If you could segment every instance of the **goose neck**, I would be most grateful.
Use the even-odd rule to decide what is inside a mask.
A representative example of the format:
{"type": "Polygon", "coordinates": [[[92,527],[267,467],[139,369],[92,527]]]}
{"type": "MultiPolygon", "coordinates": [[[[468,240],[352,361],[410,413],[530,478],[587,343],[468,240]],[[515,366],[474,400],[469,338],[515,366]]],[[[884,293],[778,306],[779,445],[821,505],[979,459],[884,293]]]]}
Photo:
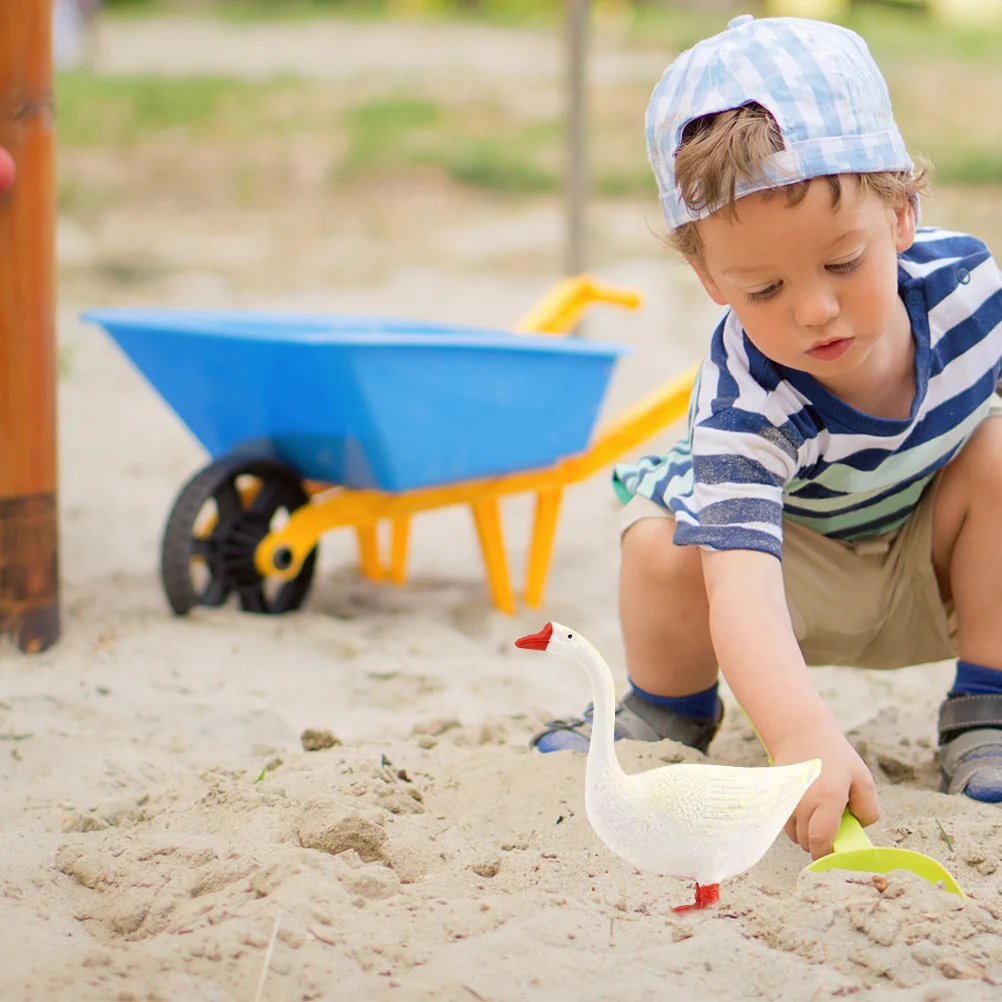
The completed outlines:
{"type": "Polygon", "coordinates": [[[614,746],[615,738],[615,690],[611,672],[597,651],[584,649],[580,661],[588,674],[593,696],[593,711],[592,732],[588,756],[587,771],[589,778],[610,777],[620,778],[624,775],[617,759],[614,746]]]}

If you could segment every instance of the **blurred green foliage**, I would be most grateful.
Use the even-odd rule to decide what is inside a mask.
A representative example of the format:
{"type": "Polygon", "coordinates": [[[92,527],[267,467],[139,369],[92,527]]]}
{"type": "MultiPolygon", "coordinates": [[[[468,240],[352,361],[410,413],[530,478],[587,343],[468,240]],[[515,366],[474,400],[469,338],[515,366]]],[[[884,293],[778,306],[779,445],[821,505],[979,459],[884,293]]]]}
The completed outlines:
{"type": "Polygon", "coordinates": [[[270,10],[276,12],[312,6],[328,13],[341,13],[345,8],[366,9],[381,13],[412,13],[420,15],[452,14],[456,13],[493,14],[521,11],[528,14],[540,9],[560,10],[563,0],[224,0],[124,0],[105,0],[105,5],[112,10],[158,6],[173,6],[181,8],[224,8],[241,6],[247,9],[270,10]]]}
{"type": "Polygon", "coordinates": [[[406,16],[430,18],[477,18],[495,21],[524,23],[555,20],[561,13],[564,0],[104,0],[108,9],[117,14],[157,13],[172,9],[190,11],[194,8],[222,17],[240,20],[250,18],[275,17],[290,18],[321,15],[360,16],[406,16]]]}
{"type": "MultiPolygon", "coordinates": [[[[328,178],[337,184],[417,170],[436,171],[456,181],[494,191],[531,194],[555,191],[563,185],[564,123],[558,107],[547,117],[520,115],[485,92],[425,93],[420,84],[403,94],[347,91],[317,80],[287,79],[252,81],[211,77],[170,78],[101,76],[82,70],[57,76],[58,134],[62,148],[124,149],[133,146],[193,143],[235,155],[300,134],[317,138],[329,161],[328,178]]],[[[932,159],[938,184],[1002,184],[1002,121],[993,102],[1002,89],[1002,32],[948,29],[932,24],[923,11],[890,4],[856,3],[847,22],[864,36],[888,79],[898,120],[909,146],[932,159]]],[[[171,6],[236,16],[235,11],[279,14],[363,12],[449,15],[454,12],[556,17],[564,0],[244,0],[175,0],[108,0],[109,6],[121,12],[150,13],[171,6]]],[[[651,85],[634,84],[620,92],[595,93],[590,111],[593,187],[610,196],[653,192],[653,181],[646,160],[641,121],[651,85]]],[[[601,17],[615,17],[617,44],[669,54],[721,28],[729,11],[697,8],[656,0],[632,5],[625,0],[595,0],[596,36],[609,26],[601,17]]],[[[61,192],[61,201],[78,203],[98,195],[74,185],[61,192]]],[[[238,185],[254,191],[254,157],[247,157],[238,185]]]]}
{"type": "Polygon", "coordinates": [[[503,119],[493,107],[490,114],[480,115],[423,100],[403,97],[368,100],[347,112],[348,147],[335,178],[342,180],[375,173],[387,173],[404,166],[439,169],[458,182],[496,191],[527,194],[553,191],[562,184],[557,164],[563,127],[559,120],[523,123],[503,119]],[[490,132],[477,123],[490,122],[490,132]]]}
{"type": "Polygon", "coordinates": [[[364,102],[351,109],[346,115],[350,141],[339,172],[344,178],[374,170],[384,170],[396,163],[419,161],[429,150],[434,127],[442,122],[444,110],[439,104],[426,100],[405,97],[401,98],[385,98],[364,102]]]}
{"type": "Polygon", "coordinates": [[[131,146],[149,135],[174,129],[197,130],[208,125],[223,113],[239,114],[241,107],[248,109],[269,87],[223,78],[190,77],[167,80],[151,77],[102,77],[83,70],[58,74],[57,80],[58,111],[57,132],[60,142],[70,146],[131,146]]]}
{"type": "MultiPolygon", "coordinates": [[[[521,24],[557,24],[564,16],[566,0],[104,0],[106,11],[121,16],[193,11],[233,20],[335,16],[403,16],[419,18],[468,19],[521,24]]],[[[915,58],[925,56],[987,59],[1002,64],[1002,27],[947,26],[933,21],[923,0],[852,0],[843,22],[863,36],[879,59],[896,56],[915,58]]],[[[642,46],[684,48],[721,29],[731,15],[748,12],[761,16],[764,0],[590,0],[593,19],[616,21],[634,42],[642,46]]]]}
{"type": "Polygon", "coordinates": [[[537,194],[558,190],[563,184],[562,173],[557,166],[559,145],[562,137],[562,123],[552,120],[513,130],[508,134],[464,138],[444,151],[442,162],[447,174],[458,182],[485,189],[514,194],[537,194]],[[548,167],[547,158],[555,165],[548,167]]]}

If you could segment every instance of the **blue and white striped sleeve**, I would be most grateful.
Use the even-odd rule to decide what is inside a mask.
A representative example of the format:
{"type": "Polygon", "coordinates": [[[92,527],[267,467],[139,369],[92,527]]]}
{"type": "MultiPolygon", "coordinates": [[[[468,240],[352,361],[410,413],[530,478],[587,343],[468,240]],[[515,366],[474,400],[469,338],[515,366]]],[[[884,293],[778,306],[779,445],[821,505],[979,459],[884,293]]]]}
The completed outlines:
{"type": "Polygon", "coordinates": [[[690,492],[670,499],[676,522],[675,543],[717,550],[748,549],[769,553],[781,560],[784,488],[801,466],[800,450],[805,440],[790,412],[799,413],[803,406],[789,395],[764,386],[749,373],[747,356],[739,340],[717,337],[701,373],[700,389],[690,430],[692,473],[690,492]]]}

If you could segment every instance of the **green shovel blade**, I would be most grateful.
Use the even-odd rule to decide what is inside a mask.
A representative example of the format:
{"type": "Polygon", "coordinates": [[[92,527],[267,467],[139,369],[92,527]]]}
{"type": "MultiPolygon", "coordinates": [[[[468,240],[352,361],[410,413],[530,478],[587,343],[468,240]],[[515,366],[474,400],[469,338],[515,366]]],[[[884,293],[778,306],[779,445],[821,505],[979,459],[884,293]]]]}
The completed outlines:
{"type": "Polygon", "coordinates": [[[925,854],[907,849],[874,847],[857,820],[846,808],[833,847],[833,852],[809,864],[804,871],[821,872],[836,869],[886,874],[894,870],[907,870],[934,884],[942,883],[944,889],[966,900],[966,896],[953,877],[940,863],[925,854]]]}

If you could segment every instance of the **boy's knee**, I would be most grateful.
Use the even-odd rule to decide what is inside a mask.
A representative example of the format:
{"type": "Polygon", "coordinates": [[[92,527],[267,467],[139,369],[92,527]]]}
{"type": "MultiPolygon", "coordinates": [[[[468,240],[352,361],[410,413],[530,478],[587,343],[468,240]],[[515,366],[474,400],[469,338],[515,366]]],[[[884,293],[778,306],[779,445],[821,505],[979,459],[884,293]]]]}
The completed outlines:
{"type": "Polygon", "coordinates": [[[622,540],[621,566],[623,575],[635,578],[641,578],[654,584],[664,585],[677,581],[702,581],[702,569],[698,546],[677,546],[673,541],[675,522],[673,518],[647,518],[634,523],[625,533],[622,540]]]}
{"type": "Polygon", "coordinates": [[[962,451],[957,461],[958,469],[972,490],[1002,493],[1002,414],[987,419],[979,425],[962,451]]]}

